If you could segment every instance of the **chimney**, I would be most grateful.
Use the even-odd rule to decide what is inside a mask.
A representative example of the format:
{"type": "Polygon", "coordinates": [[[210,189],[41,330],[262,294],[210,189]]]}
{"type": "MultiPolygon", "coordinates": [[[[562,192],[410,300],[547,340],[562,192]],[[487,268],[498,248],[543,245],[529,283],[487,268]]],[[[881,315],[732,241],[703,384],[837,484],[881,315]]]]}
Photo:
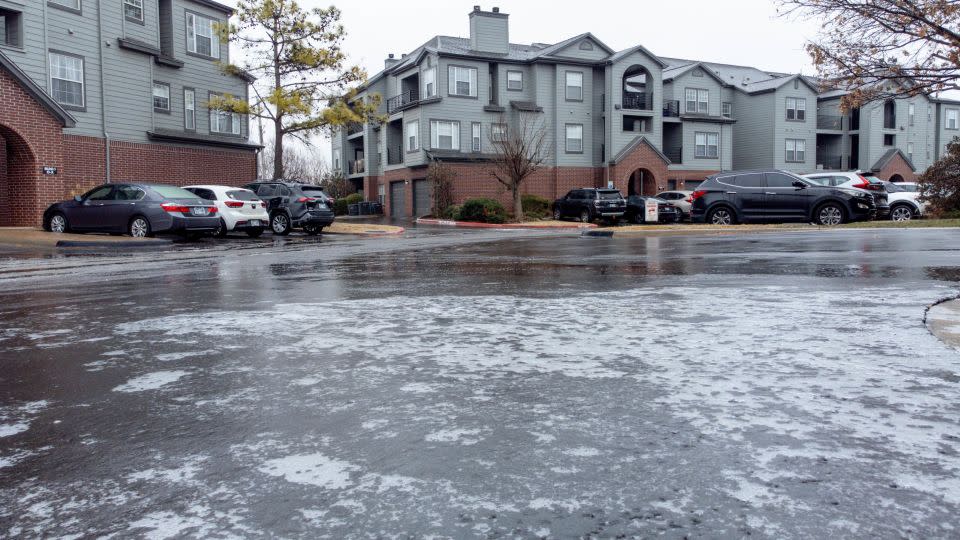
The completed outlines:
{"type": "Polygon", "coordinates": [[[389,54],[387,59],[385,59],[384,68],[384,69],[388,69],[400,62],[400,60],[396,59],[394,54],[392,53],[390,54],[389,54]]]}
{"type": "Polygon", "coordinates": [[[509,53],[508,14],[500,13],[499,7],[495,7],[489,12],[482,11],[479,5],[475,5],[469,16],[470,26],[470,46],[473,51],[503,54],[509,53]]]}

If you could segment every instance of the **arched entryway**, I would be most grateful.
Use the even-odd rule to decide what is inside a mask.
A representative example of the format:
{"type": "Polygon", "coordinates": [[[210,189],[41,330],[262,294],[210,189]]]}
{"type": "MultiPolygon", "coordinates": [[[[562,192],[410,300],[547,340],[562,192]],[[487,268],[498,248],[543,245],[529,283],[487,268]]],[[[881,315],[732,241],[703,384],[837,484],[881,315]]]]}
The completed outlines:
{"type": "Polygon", "coordinates": [[[40,164],[26,140],[15,131],[7,126],[0,124],[0,226],[21,225],[32,220],[36,212],[37,198],[37,189],[40,172],[40,164]]]}
{"type": "Polygon", "coordinates": [[[630,176],[628,183],[628,196],[641,195],[655,195],[658,191],[657,180],[654,174],[650,170],[643,168],[635,170],[630,176]]]}
{"type": "Polygon", "coordinates": [[[889,181],[895,183],[904,182],[904,178],[899,174],[894,174],[890,177],[889,181]]]}

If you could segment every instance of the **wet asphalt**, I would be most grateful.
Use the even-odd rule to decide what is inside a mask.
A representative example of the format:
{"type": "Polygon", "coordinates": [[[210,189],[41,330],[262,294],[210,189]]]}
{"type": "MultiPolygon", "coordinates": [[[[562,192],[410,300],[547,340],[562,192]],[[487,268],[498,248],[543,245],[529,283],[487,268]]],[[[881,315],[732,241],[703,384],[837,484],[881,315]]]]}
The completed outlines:
{"type": "Polygon", "coordinates": [[[511,537],[957,537],[960,524],[960,352],[933,338],[922,321],[928,305],[960,293],[960,235],[954,230],[850,230],[585,238],[574,232],[473,231],[413,227],[401,237],[299,236],[176,244],[160,251],[0,251],[0,537],[251,537],[332,538],[511,537]]]}

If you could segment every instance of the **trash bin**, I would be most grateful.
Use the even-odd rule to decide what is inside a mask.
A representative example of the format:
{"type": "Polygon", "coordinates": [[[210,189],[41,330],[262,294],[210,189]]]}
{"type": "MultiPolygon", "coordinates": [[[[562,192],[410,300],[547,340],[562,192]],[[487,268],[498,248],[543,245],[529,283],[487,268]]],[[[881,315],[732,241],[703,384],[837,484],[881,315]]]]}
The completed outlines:
{"type": "Polygon", "coordinates": [[[378,215],[384,214],[383,213],[383,206],[380,202],[375,202],[370,204],[372,204],[372,213],[378,215]]]}
{"type": "Polygon", "coordinates": [[[368,201],[360,202],[360,215],[370,215],[374,213],[372,203],[368,201]]]}
{"type": "Polygon", "coordinates": [[[352,216],[356,216],[359,215],[359,206],[361,206],[357,203],[352,204],[348,205],[348,214],[352,216]]]}

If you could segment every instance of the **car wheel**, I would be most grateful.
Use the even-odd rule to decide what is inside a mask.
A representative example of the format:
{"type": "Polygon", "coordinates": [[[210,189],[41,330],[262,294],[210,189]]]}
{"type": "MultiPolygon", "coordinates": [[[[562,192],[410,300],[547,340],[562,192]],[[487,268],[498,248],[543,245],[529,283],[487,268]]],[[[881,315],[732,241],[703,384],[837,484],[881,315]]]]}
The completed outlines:
{"type": "Polygon", "coordinates": [[[632,219],[633,223],[638,224],[643,224],[644,222],[644,216],[645,215],[640,212],[638,212],[633,214],[632,219]]]}
{"type": "Polygon", "coordinates": [[[284,236],[290,233],[290,224],[289,217],[285,214],[281,212],[277,212],[271,219],[271,228],[274,234],[277,235],[284,236]]]}
{"type": "Polygon", "coordinates": [[[221,218],[217,229],[211,234],[215,237],[222,238],[226,236],[228,231],[227,232],[227,227],[224,220],[221,218]]]}
{"type": "Polygon", "coordinates": [[[562,213],[560,209],[556,207],[553,211],[553,216],[554,220],[559,221],[562,219],[562,213]]]}
{"type": "Polygon", "coordinates": [[[817,224],[824,226],[835,226],[843,223],[844,219],[843,209],[837,203],[827,203],[818,208],[815,216],[817,224]]]}
{"type": "Polygon", "coordinates": [[[891,211],[890,220],[899,222],[910,221],[913,217],[914,212],[909,206],[903,205],[896,205],[891,211]]]}
{"type": "Polygon", "coordinates": [[[257,228],[253,229],[248,229],[246,232],[247,235],[252,238],[257,238],[261,236],[263,232],[264,232],[262,228],[257,228]]]}
{"type": "Polygon", "coordinates": [[[142,216],[136,216],[129,222],[128,231],[131,237],[138,238],[144,238],[152,236],[151,228],[148,220],[142,216]]]}
{"type": "Polygon", "coordinates": [[[707,223],[715,225],[731,225],[736,223],[736,220],[732,210],[726,207],[719,207],[711,210],[708,214],[706,219],[707,223]]]}
{"type": "Polygon", "coordinates": [[[589,210],[583,210],[580,215],[580,221],[583,223],[589,223],[591,220],[591,218],[589,210]]]}
{"type": "Polygon", "coordinates": [[[308,225],[304,227],[304,232],[312,236],[318,235],[322,231],[323,227],[312,225],[308,225]]]}
{"type": "Polygon", "coordinates": [[[64,214],[57,212],[51,216],[49,221],[48,230],[55,233],[65,233],[69,232],[69,226],[66,218],[64,214]]]}

